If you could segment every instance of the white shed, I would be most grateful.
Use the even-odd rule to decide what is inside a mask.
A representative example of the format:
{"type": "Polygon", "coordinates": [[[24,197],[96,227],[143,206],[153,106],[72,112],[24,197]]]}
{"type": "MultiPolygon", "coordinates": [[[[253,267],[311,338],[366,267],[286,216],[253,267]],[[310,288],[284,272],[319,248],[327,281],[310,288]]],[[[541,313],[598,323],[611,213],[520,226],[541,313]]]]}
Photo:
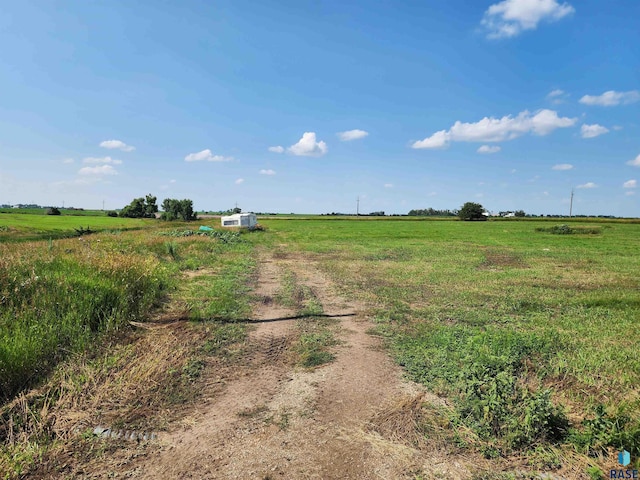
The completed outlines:
{"type": "Polygon", "coordinates": [[[239,227],[252,228],[257,225],[257,218],[255,213],[240,213],[227,216],[221,216],[221,225],[224,227],[239,227]]]}

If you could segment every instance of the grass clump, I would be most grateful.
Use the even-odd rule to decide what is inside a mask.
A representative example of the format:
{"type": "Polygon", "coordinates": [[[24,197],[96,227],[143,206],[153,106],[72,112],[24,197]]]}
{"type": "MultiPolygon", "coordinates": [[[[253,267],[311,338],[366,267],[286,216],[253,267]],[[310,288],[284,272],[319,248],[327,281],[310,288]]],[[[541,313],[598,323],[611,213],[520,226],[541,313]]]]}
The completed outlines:
{"type": "Polygon", "coordinates": [[[313,330],[318,331],[308,331],[312,329],[306,328],[308,333],[304,333],[300,336],[296,350],[299,358],[298,364],[307,368],[311,368],[331,362],[335,359],[335,355],[328,351],[328,347],[335,345],[336,341],[332,332],[324,328],[315,327],[313,330]]]}
{"type": "Polygon", "coordinates": [[[602,233],[602,229],[598,227],[590,227],[570,226],[565,224],[548,227],[538,227],[534,230],[537,232],[542,232],[560,235],[584,234],[593,235],[600,234],[602,233]]]}

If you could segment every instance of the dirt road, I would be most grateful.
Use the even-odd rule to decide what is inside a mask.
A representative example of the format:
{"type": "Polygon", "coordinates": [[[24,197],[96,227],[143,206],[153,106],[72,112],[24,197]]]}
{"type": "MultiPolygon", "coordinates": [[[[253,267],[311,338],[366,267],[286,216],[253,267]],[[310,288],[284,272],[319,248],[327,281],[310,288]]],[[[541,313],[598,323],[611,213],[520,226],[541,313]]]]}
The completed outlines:
{"type": "Polygon", "coordinates": [[[265,253],[259,264],[259,276],[255,293],[263,300],[255,306],[256,328],[250,333],[248,355],[238,377],[231,380],[214,395],[204,398],[200,408],[159,436],[159,447],[120,472],[131,478],[266,479],[338,479],[471,478],[464,459],[434,448],[428,451],[414,448],[399,435],[376,429],[376,420],[388,412],[402,412],[398,406],[440,401],[402,377],[402,372],[382,349],[378,338],[367,333],[372,324],[365,315],[363,306],[338,296],[332,283],[309,259],[298,257],[275,258],[265,253]],[[340,343],[334,350],[336,360],[312,370],[294,367],[288,359],[288,348],[295,333],[295,313],[273,301],[281,287],[285,270],[292,273],[313,292],[326,314],[339,319],[337,334],[340,343]]]}

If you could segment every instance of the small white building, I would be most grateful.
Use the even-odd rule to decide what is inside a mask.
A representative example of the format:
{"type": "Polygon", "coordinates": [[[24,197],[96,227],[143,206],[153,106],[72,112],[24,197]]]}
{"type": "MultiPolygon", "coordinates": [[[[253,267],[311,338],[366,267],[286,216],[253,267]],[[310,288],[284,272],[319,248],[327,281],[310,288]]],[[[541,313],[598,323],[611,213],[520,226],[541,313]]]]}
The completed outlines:
{"type": "Polygon", "coordinates": [[[254,228],[257,224],[257,218],[255,213],[240,213],[227,216],[221,216],[221,223],[222,227],[237,227],[254,228]]]}

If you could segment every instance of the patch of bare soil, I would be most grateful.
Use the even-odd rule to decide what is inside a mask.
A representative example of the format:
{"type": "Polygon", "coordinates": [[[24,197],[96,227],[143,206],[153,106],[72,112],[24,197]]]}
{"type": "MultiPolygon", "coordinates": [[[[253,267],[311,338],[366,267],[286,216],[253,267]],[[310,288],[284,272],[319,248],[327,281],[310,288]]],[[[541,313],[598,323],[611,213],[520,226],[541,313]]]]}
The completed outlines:
{"type": "MultiPolygon", "coordinates": [[[[421,405],[427,403],[436,407],[443,401],[425,392],[417,385],[403,379],[402,373],[381,347],[379,338],[366,334],[371,325],[364,314],[365,308],[337,295],[333,284],[309,258],[291,254],[274,256],[265,255],[260,264],[256,293],[259,299],[254,308],[255,329],[250,334],[247,358],[225,385],[204,393],[204,399],[196,409],[159,436],[157,444],[152,448],[131,447],[132,453],[127,461],[106,471],[88,473],[85,478],[110,478],[115,475],[128,478],[207,479],[336,479],[471,478],[471,470],[483,462],[456,453],[435,442],[423,442],[419,433],[421,405]],[[285,269],[293,271],[300,282],[312,289],[325,313],[339,319],[339,346],[335,347],[336,360],[313,370],[295,368],[289,358],[289,346],[295,335],[295,320],[287,319],[296,313],[279,305],[273,300],[280,288],[285,269]]],[[[315,321],[312,317],[302,321],[315,321]]]]}

